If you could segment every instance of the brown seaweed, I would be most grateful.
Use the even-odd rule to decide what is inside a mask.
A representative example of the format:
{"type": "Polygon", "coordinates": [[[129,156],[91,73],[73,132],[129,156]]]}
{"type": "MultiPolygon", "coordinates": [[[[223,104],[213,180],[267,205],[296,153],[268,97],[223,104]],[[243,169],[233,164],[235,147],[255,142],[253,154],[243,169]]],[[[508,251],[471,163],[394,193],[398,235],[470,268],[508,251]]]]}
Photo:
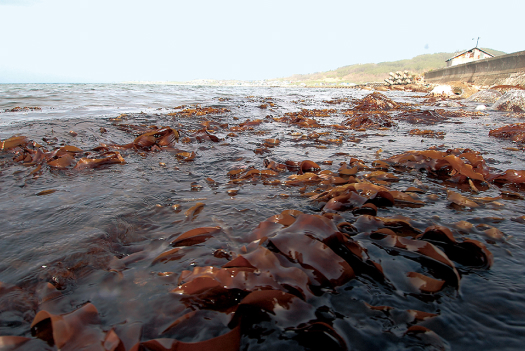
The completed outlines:
{"type": "Polygon", "coordinates": [[[435,293],[439,291],[444,287],[445,281],[432,278],[417,272],[408,272],[407,275],[413,285],[423,293],[435,293]]]}
{"type": "Polygon", "coordinates": [[[229,351],[235,351],[239,350],[240,344],[240,327],[235,327],[229,332],[220,336],[203,341],[197,342],[184,342],[174,339],[166,338],[154,339],[141,342],[133,346],[129,351],[144,351],[148,350],[163,351],[199,351],[206,350],[229,351]]]}
{"type": "Polygon", "coordinates": [[[122,164],[127,163],[118,151],[112,151],[110,152],[104,153],[100,156],[104,156],[102,158],[98,158],[94,159],[90,158],[83,158],[79,159],[74,168],[76,170],[80,170],[99,167],[103,165],[114,164],[122,164]]]}
{"type": "Polygon", "coordinates": [[[401,105],[399,103],[395,102],[384,95],[378,92],[373,93],[366,96],[362,99],[357,101],[355,106],[352,110],[388,110],[400,108],[401,105]]]}
{"type": "Polygon", "coordinates": [[[94,305],[88,303],[75,311],[62,315],[55,315],[43,310],[36,315],[31,325],[32,334],[52,345],[56,345],[60,349],[66,349],[65,346],[70,350],[82,348],[87,346],[94,342],[101,341],[101,332],[94,328],[89,328],[90,324],[97,323],[98,316],[98,312],[94,305]]]}
{"type": "Polygon", "coordinates": [[[178,131],[168,127],[158,129],[152,130],[138,136],[132,143],[133,147],[137,149],[141,149],[150,150],[153,146],[162,147],[172,146],[175,141],[180,137],[178,131]]]}
{"type": "Polygon", "coordinates": [[[431,130],[421,130],[416,128],[409,131],[409,135],[426,137],[431,138],[438,138],[443,139],[446,133],[444,132],[435,131],[431,130]]]}
{"type": "Polygon", "coordinates": [[[432,125],[444,122],[448,119],[434,110],[409,110],[411,111],[406,111],[396,115],[395,118],[397,120],[406,122],[412,124],[417,124],[432,125]]]}
{"type": "Polygon", "coordinates": [[[397,124],[392,120],[388,114],[382,113],[368,113],[366,114],[360,114],[343,121],[343,125],[355,130],[379,129],[386,128],[391,128],[397,124]]]}
{"type": "Polygon", "coordinates": [[[304,269],[313,270],[313,277],[319,284],[324,285],[338,286],[343,284],[351,279],[355,276],[353,270],[348,263],[335,254],[329,247],[316,240],[300,234],[289,234],[278,236],[269,240],[272,246],[276,248],[279,252],[287,257],[292,262],[296,262],[301,265],[304,269]]]}
{"type": "Polygon", "coordinates": [[[508,125],[495,129],[489,131],[489,136],[497,137],[498,138],[509,139],[514,142],[519,143],[525,143],[525,123],[519,123],[515,124],[508,125]]]}
{"type": "Polygon", "coordinates": [[[221,227],[202,227],[200,228],[196,228],[186,232],[182,234],[170,243],[170,245],[175,247],[184,246],[189,246],[201,243],[205,241],[214,235],[221,231],[221,227]]]}

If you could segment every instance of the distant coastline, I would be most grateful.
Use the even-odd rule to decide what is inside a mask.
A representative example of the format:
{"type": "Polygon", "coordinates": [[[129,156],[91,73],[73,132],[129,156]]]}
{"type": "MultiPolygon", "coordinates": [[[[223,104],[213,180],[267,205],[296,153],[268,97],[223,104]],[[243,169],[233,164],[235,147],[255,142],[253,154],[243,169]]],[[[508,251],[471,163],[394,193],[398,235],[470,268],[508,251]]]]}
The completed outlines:
{"type": "Polygon", "coordinates": [[[203,79],[197,79],[199,80],[185,81],[187,82],[171,81],[124,81],[119,83],[124,84],[152,85],[171,85],[194,86],[251,86],[262,87],[266,86],[271,87],[286,87],[288,86],[293,87],[302,86],[299,84],[295,84],[291,82],[287,81],[271,80],[257,80],[253,81],[233,80],[225,80],[203,79]]]}
{"type": "MultiPolygon", "coordinates": [[[[446,64],[445,61],[456,53],[449,53],[440,53],[420,55],[410,59],[388,62],[357,64],[341,67],[330,71],[305,74],[297,74],[287,77],[258,80],[212,79],[197,79],[189,81],[126,81],[121,83],[130,84],[146,84],[220,86],[249,86],[290,87],[342,87],[340,88],[368,85],[383,84],[385,78],[387,78],[390,72],[403,71],[408,71],[416,75],[422,75],[426,72],[439,69],[444,68],[446,64]]],[[[482,49],[496,56],[504,55],[504,52],[487,48],[482,49]]]]}

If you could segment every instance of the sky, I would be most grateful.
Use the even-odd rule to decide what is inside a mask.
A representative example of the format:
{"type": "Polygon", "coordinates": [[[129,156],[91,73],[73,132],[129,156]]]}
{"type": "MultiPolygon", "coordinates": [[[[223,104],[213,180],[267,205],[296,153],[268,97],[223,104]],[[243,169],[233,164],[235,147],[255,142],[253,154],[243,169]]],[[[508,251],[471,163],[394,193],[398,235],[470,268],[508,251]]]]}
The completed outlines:
{"type": "Polygon", "coordinates": [[[223,79],[254,80],[280,78],[298,74],[321,72],[352,64],[385,62],[411,58],[418,55],[469,49],[475,46],[479,36],[479,46],[511,53],[525,50],[523,23],[525,0],[432,1],[334,0],[267,0],[263,1],[209,0],[0,0],[0,83],[94,83],[136,81],[187,81],[197,79],[223,79]]]}

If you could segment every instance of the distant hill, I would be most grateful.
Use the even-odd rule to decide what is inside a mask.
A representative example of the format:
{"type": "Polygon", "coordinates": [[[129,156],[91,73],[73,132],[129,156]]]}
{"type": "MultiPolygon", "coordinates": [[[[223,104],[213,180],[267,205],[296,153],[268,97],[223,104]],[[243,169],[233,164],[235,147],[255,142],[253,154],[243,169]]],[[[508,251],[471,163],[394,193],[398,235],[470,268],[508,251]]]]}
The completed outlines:
{"type": "MultiPolygon", "coordinates": [[[[288,81],[299,84],[302,83],[309,85],[320,83],[328,84],[333,83],[354,83],[356,84],[370,82],[380,82],[387,78],[390,72],[401,71],[406,70],[416,74],[420,74],[430,70],[442,68],[446,66],[445,61],[458,53],[440,53],[420,55],[410,59],[388,62],[361,64],[357,64],[341,67],[331,71],[308,74],[298,74],[290,77],[278,79],[280,81],[288,81]]],[[[505,52],[484,48],[481,49],[496,56],[506,54],[505,52]]]]}

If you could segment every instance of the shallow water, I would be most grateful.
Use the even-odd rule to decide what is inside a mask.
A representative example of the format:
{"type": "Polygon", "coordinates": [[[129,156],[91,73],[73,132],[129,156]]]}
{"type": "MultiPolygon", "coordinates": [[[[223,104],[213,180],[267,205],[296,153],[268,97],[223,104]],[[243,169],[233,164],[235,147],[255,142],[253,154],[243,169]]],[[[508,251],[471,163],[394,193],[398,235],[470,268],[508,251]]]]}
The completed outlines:
{"type": "MultiPolygon", "coordinates": [[[[475,194],[468,184],[461,186],[430,175],[423,171],[389,168],[399,179],[384,185],[390,190],[405,191],[409,186],[423,187],[422,206],[397,202],[392,206],[379,206],[377,217],[410,217],[410,225],[421,232],[434,224],[450,228],[457,240],[472,239],[483,243],[495,258],[489,270],[455,263],[460,279],[458,286],[448,283],[436,292],[419,291],[406,276],[412,271],[439,279],[451,273],[432,260],[390,247],[370,235],[374,226],[362,224],[367,217],[347,211],[335,211],[358,229],[348,238],[367,250],[371,260],[382,266],[385,280],[356,270],[356,277],[329,283],[319,277],[339,260],[331,257],[324,265],[306,253],[319,242],[310,237],[327,234],[314,226],[303,228],[299,217],[292,230],[278,225],[264,234],[271,239],[259,243],[253,230],[269,218],[291,208],[313,216],[323,214],[324,203],[311,200],[304,193],[327,190],[320,183],[292,186],[285,183],[298,171],[288,168],[274,177],[255,176],[236,181],[227,172],[243,168],[265,169],[265,161],[313,161],[337,175],[340,163],[360,159],[366,165],[412,150],[468,148],[480,152],[493,173],[525,169],[525,154],[510,141],[488,137],[489,130],[521,121],[503,112],[488,111],[485,115],[450,117],[433,125],[415,125],[400,120],[391,128],[361,130],[333,129],[350,117],[345,113],[371,92],[349,89],[296,89],[249,87],[189,87],[162,85],[52,85],[0,85],[0,110],[38,106],[42,110],[0,113],[0,140],[21,134],[51,150],[69,144],[95,155],[93,149],[101,145],[120,152],[126,163],[79,171],[71,166],[61,170],[44,165],[35,173],[35,166],[13,161],[14,153],[0,152],[0,241],[0,307],[0,334],[27,337],[21,349],[53,349],[58,346],[42,341],[31,324],[37,312],[44,310],[54,315],[65,315],[91,303],[98,310],[97,320],[80,329],[78,340],[103,340],[114,329],[126,350],[139,341],[170,337],[185,342],[205,341],[240,329],[240,349],[247,350],[268,349],[316,349],[316,340],[337,349],[376,350],[459,349],[463,350],[520,349],[525,342],[525,245],[523,231],[525,224],[512,220],[525,214],[524,189],[516,184],[478,184],[481,193],[475,194]],[[208,266],[220,268],[239,255],[250,257],[264,248],[277,256],[281,266],[309,277],[306,285],[286,283],[273,278],[252,289],[235,287],[221,292],[189,293],[183,271],[208,266]],[[153,151],[121,147],[136,140],[139,126],[169,126],[179,131],[181,137],[169,148],[153,151]],[[292,302],[275,302],[274,310],[236,310],[250,291],[267,290],[276,280],[292,302]],[[174,248],[170,244],[181,234],[199,227],[218,227],[218,231],[201,242],[181,246],[179,252],[159,260],[159,255],[174,248]],[[301,109],[335,109],[326,117],[312,117],[321,125],[310,129],[276,120],[301,109]],[[486,201],[473,208],[452,205],[447,198],[447,188],[468,197],[500,197],[505,190],[518,194],[486,201]],[[309,264],[292,259],[278,247],[287,235],[296,239],[290,248],[304,254],[309,264]],[[446,132],[442,140],[408,135],[415,128],[446,132]],[[184,110],[198,106],[229,111],[198,116],[184,116],[184,110]],[[438,315],[418,322],[408,314],[411,309],[438,315]],[[484,232],[488,225],[499,229],[504,236],[495,240],[484,232]],[[249,130],[231,130],[242,122],[262,119],[249,130]],[[453,225],[465,220],[479,227],[463,232],[453,225]],[[197,153],[193,161],[185,161],[176,155],[183,151],[197,153]],[[213,122],[210,134],[198,133],[206,120],[213,122]],[[205,205],[193,215],[186,212],[199,202],[205,205]],[[279,139],[278,145],[264,146],[265,139],[279,139]],[[172,323],[184,315],[191,322],[172,323]],[[319,138],[306,137],[313,132],[321,133],[319,138]],[[412,326],[422,326],[428,329],[416,331],[412,326]],[[227,190],[239,190],[234,196],[227,190]]],[[[465,107],[452,108],[423,105],[423,93],[385,92],[386,97],[422,110],[475,111],[477,103],[461,101],[465,107]]],[[[405,110],[399,108],[386,112],[394,119],[405,110]]],[[[64,348],[82,348],[69,339],[64,348]]],[[[361,180],[371,171],[360,170],[356,177],[361,180]]],[[[255,272],[262,281],[265,272],[260,266],[255,272]]]]}

